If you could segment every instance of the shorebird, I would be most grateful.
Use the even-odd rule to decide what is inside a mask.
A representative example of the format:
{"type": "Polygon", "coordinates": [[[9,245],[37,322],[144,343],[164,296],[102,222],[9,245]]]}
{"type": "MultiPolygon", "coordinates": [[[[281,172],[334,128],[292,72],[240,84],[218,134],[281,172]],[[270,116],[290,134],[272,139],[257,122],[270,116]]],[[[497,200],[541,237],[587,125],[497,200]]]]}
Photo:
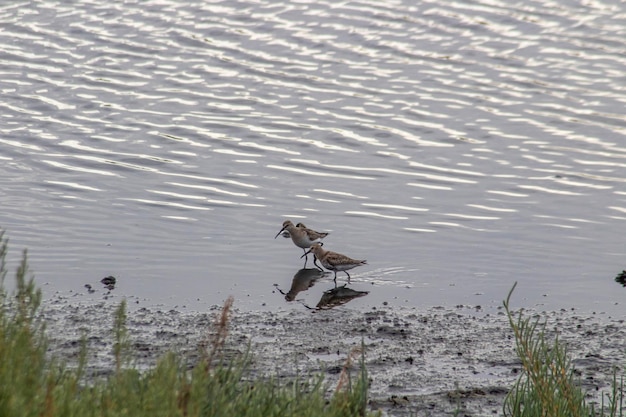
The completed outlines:
{"type": "MultiPolygon", "coordinates": [[[[296,226],[297,228],[306,229],[312,231],[316,233],[321,234],[320,232],[317,232],[312,229],[308,229],[305,224],[300,222],[301,223],[297,223],[296,226]]],[[[290,238],[291,235],[290,234],[287,230],[283,230],[282,235],[282,236],[286,238],[290,238]]]]}
{"type": "Polygon", "coordinates": [[[319,235],[321,238],[322,239],[328,235],[330,233],[326,232],[318,232],[312,229],[305,227],[307,226],[303,223],[299,222],[296,226],[297,228],[305,230],[307,233],[315,235],[319,235]]]}
{"type": "MultiPolygon", "coordinates": [[[[283,224],[282,228],[275,237],[276,239],[284,230],[288,231],[294,244],[302,249],[306,253],[302,256],[307,256],[307,250],[314,244],[319,242],[329,234],[327,233],[323,233],[307,228],[301,223],[299,223],[300,227],[294,225],[290,220],[286,220],[283,224]]],[[[314,264],[321,269],[317,264],[314,257],[314,264]]],[[[305,260],[305,266],[308,259],[308,256],[305,260]]]]}
{"type": "Polygon", "coordinates": [[[312,245],[308,252],[301,256],[305,256],[309,253],[313,253],[326,269],[334,271],[334,279],[336,282],[336,277],[337,271],[344,271],[348,277],[348,283],[351,277],[347,271],[356,267],[366,264],[366,260],[355,260],[345,255],[330,251],[327,251],[322,248],[323,243],[320,242],[312,245]]]}

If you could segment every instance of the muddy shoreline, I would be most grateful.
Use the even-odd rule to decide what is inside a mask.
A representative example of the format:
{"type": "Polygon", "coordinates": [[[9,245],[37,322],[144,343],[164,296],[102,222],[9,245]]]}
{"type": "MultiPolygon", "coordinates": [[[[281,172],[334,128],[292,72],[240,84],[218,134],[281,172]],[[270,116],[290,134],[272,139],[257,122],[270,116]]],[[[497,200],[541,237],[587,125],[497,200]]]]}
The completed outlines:
{"type": "MultiPolygon", "coordinates": [[[[298,310],[247,312],[233,309],[226,348],[243,353],[250,344],[252,355],[252,370],[259,375],[275,375],[282,379],[309,373],[323,373],[332,388],[350,352],[364,343],[367,369],[371,382],[370,393],[371,409],[381,409],[388,416],[449,416],[458,411],[461,416],[501,416],[504,397],[519,375],[520,365],[514,351],[514,339],[503,309],[484,311],[471,306],[441,307],[422,309],[383,306],[360,312],[343,306],[335,309],[318,311],[298,310]]],[[[550,336],[557,335],[567,345],[577,373],[590,401],[599,399],[603,392],[609,392],[614,367],[623,365],[626,348],[624,321],[598,314],[584,315],[572,310],[546,312],[526,311],[546,319],[550,336]]],[[[82,334],[86,335],[89,348],[89,376],[108,376],[113,368],[113,314],[121,299],[114,297],[97,302],[81,300],[79,296],[58,295],[44,301],[42,311],[46,322],[51,354],[71,362],[77,358],[82,334]]],[[[221,307],[213,307],[204,312],[193,312],[155,307],[147,308],[130,305],[127,323],[135,355],[136,366],[144,369],[153,365],[164,352],[173,350],[189,358],[190,365],[197,356],[199,345],[205,342],[221,307]]]]}

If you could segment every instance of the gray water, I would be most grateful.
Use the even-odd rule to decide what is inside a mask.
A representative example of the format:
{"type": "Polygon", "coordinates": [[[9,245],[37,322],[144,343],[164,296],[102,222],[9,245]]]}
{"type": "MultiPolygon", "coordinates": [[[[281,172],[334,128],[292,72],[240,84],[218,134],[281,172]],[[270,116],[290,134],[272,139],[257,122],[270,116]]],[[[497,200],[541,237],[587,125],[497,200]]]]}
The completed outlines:
{"type": "Polygon", "coordinates": [[[283,299],[301,265],[302,250],[283,238],[273,239],[286,218],[329,233],[324,247],[369,262],[352,271],[351,289],[371,291],[348,306],[368,309],[381,304],[412,306],[498,306],[517,280],[514,305],[577,309],[623,316],[626,291],[613,278],[626,267],[624,237],[626,210],[626,3],[606,1],[383,1],[145,1],[108,3],[86,1],[22,1],[0,6],[0,223],[10,240],[12,268],[27,247],[31,267],[46,296],[57,292],[100,301],[106,293],[98,281],[109,274],[119,278],[113,295],[141,305],[185,306],[200,311],[233,295],[238,307],[246,309],[302,308],[302,303],[314,306],[323,291],[333,288],[332,276],[325,277],[290,303],[283,299]],[[92,284],[96,292],[88,295],[84,284],[92,284]]]}

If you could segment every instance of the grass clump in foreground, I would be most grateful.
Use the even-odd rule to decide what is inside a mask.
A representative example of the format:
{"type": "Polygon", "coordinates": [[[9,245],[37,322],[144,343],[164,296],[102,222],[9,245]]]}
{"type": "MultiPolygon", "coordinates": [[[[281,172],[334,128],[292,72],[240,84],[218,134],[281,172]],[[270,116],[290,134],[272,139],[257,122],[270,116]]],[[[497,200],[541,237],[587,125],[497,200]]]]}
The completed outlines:
{"type": "Polygon", "coordinates": [[[334,417],[367,416],[367,377],[362,356],[359,376],[354,379],[349,375],[350,357],[347,362],[338,386],[330,397],[326,393],[327,386],[322,377],[295,381],[290,384],[280,384],[275,379],[253,380],[248,378],[248,355],[228,361],[222,357],[222,348],[227,334],[228,316],[233,300],[228,301],[216,323],[214,334],[203,349],[200,361],[190,371],[185,360],[172,352],[165,355],[147,372],[140,372],[131,366],[128,334],[125,327],[126,307],[123,301],[115,313],[113,354],[115,359],[115,372],[110,378],[85,381],[84,370],[87,364],[87,350],[84,341],[77,367],[69,368],[57,360],[48,357],[44,323],[37,317],[42,296],[28,272],[26,251],[16,274],[17,286],[14,294],[8,295],[5,288],[7,242],[0,231],[0,416],[45,417],[129,416],[133,417],[218,416],[254,417],[293,416],[329,416],[334,417]]]}
{"type": "Polygon", "coordinates": [[[614,373],[612,392],[607,395],[607,404],[603,400],[598,411],[593,406],[586,403],[584,393],[574,378],[574,371],[565,345],[556,338],[551,344],[545,337],[545,321],[541,326],[538,319],[533,321],[529,318],[524,318],[521,311],[516,321],[510,309],[510,299],[517,283],[515,283],[503,304],[515,337],[516,345],[516,352],[522,363],[522,374],[506,397],[503,409],[504,415],[508,417],[568,417],[623,416],[622,407],[623,394],[622,393],[623,383],[617,381],[616,373],[614,373]]]}

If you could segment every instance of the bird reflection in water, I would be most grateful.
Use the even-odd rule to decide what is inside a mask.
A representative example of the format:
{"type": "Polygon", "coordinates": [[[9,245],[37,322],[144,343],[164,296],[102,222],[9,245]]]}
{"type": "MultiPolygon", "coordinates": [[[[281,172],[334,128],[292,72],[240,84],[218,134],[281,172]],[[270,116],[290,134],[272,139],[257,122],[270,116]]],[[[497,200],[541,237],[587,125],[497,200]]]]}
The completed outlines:
{"type": "Polygon", "coordinates": [[[315,308],[309,306],[301,299],[296,300],[297,295],[301,292],[306,291],[315,285],[318,280],[324,276],[330,274],[327,272],[323,272],[313,268],[304,268],[297,271],[292,280],[291,287],[287,293],[283,292],[276,283],[275,285],[278,291],[284,295],[286,301],[290,302],[297,301],[310,310],[328,310],[345,304],[354,299],[362,297],[370,293],[367,291],[358,291],[348,287],[347,284],[339,287],[335,284],[334,288],[324,291],[315,308]]]}
{"type": "Polygon", "coordinates": [[[285,294],[285,299],[288,301],[294,301],[298,293],[305,291],[312,287],[318,279],[322,277],[325,273],[316,268],[304,268],[297,271],[293,278],[290,290],[285,294]]]}
{"type": "Polygon", "coordinates": [[[352,300],[369,294],[369,291],[357,291],[347,287],[348,286],[344,285],[324,292],[316,307],[319,310],[327,310],[347,303],[352,300]]]}

